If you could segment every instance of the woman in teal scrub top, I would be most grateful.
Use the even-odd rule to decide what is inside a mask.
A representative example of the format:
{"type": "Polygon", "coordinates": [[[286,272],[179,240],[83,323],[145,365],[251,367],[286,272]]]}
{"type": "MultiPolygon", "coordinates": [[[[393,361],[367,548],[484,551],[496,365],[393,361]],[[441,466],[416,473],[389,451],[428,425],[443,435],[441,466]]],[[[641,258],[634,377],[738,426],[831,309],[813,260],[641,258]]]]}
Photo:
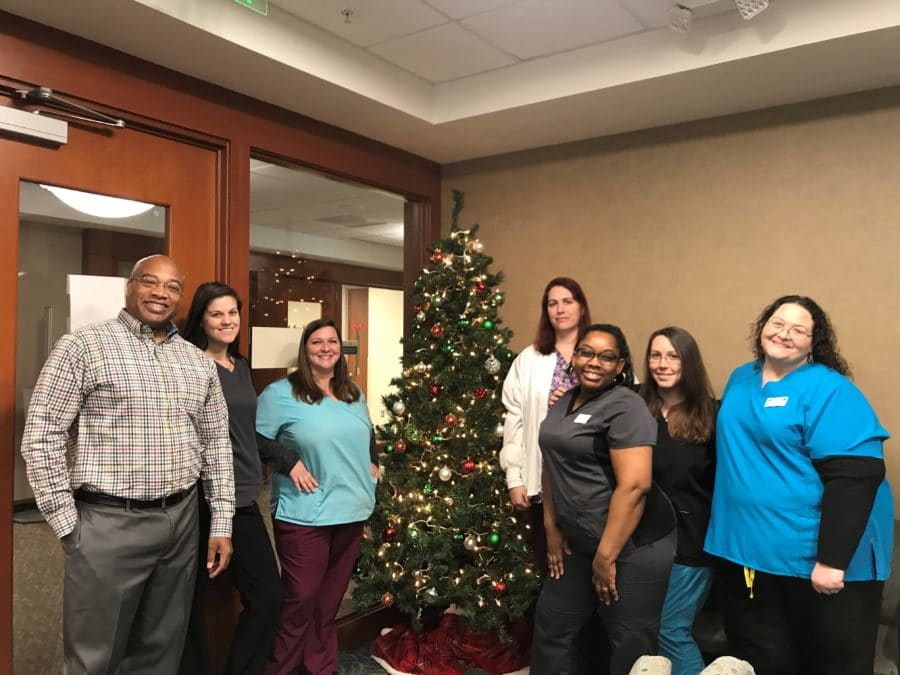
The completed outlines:
{"type": "Polygon", "coordinates": [[[818,675],[872,673],[883,582],[889,574],[893,539],[893,500],[885,475],[882,444],[890,436],[863,395],[848,378],[849,368],[839,353],[830,321],[819,305],[806,296],[782,296],[763,311],[756,324],[753,343],[756,359],[734,370],[725,389],[717,425],[717,465],[711,517],[704,548],[722,560],[720,580],[725,594],[725,621],[732,654],[750,662],[759,675],[809,673],[818,675]]]}
{"type": "Polygon", "coordinates": [[[297,371],[267,387],[258,400],[257,433],[295,451],[317,483],[312,491],[298,491],[289,477],[275,474],[272,480],[273,525],[277,551],[281,562],[283,606],[272,657],[266,668],[266,675],[306,672],[314,674],[335,672],[337,656],[336,615],[354,569],[365,522],[373,511],[378,470],[371,424],[363,394],[349,376],[340,336],[333,321],[323,319],[308,323],[301,338],[297,371]]]}

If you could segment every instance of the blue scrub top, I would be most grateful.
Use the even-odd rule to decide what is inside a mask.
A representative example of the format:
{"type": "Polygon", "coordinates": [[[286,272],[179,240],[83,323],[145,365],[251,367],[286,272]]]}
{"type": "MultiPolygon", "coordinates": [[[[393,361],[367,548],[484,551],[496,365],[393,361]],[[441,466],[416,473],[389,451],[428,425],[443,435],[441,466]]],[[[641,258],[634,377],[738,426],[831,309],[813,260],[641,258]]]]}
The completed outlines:
{"type": "MultiPolygon", "coordinates": [[[[751,362],[734,370],[727,384],[717,422],[718,457],[711,518],[704,547],[709,553],[766,573],[808,579],[816,562],[821,501],[824,487],[812,461],[837,456],[884,458],[882,444],[890,435],[879,422],[870,404],[850,380],[821,364],[806,364],[781,379],[763,385],[759,362],[751,362]]],[[[862,538],[845,573],[845,581],[885,580],[889,574],[893,541],[893,500],[887,480],[881,483],[862,538]]]]}
{"type": "Polygon", "coordinates": [[[277,473],[272,476],[272,510],[274,518],[288,522],[310,526],[336,525],[367,520],[374,508],[376,479],[371,476],[370,441],[372,427],[364,397],[353,403],[339,402],[327,397],[317,403],[311,404],[300,401],[294,397],[291,384],[286,378],[267,386],[259,398],[256,425],[258,433],[295,451],[319,485],[314,493],[299,491],[288,476],[277,473]]]}

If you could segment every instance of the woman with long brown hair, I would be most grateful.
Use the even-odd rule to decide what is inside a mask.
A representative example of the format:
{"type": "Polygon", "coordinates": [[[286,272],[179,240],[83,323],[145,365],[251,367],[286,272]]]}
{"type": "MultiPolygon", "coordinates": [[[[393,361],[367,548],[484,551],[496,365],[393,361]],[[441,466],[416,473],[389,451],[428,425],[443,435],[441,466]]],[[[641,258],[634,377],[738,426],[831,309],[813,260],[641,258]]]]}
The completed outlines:
{"type": "Polygon", "coordinates": [[[335,672],[337,659],[336,614],[351,577],[362,538],[364,524],[373,511],[378,470],[371,422],[362,391],[350,378],[340,335],[333,321],[322,319],[307,324],[302,334],[298,357],[298,370],[266,388],[260,397],[256,431],[295,451],[318,484],[312,492],[298,492],[290,481],[276,474],[272,482],[273,522],[277,552],[281,562],[283,606],[272,657],[265,670],[268,675],[304,672],[316,675],[335,672]]]}

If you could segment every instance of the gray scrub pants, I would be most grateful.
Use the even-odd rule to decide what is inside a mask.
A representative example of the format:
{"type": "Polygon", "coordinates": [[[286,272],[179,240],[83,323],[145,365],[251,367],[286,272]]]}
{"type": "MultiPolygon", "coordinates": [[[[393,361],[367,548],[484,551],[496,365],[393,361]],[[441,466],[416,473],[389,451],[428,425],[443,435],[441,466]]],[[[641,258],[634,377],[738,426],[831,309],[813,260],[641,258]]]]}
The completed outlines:
{"type": "Polygon", "coordinates": [[[75,542],[65,556],[65,576],[63,606],[64,650],[67,675],[134,674],[159,675],[163,673],[177,673],[186,632],[196,572],[197,543],[197,497],[195,492],[171,507],[139,509],[76,502],[79,518],[75,532],[75,542]]]}
{"type": "Polygon", "coordinates": [[[677,530],[673,529],[669,534],[653,543],[623,551],[616,562],[616,585],[620,599],[608,606],[600,604],[592,583],[592,555],[577,550],[564,558],[564,573],[558,580],[547,576],[536,608],[531,663],[531,675],[570,675],[577,672],[578,657],[573,648],[573,641],[581,628],[596,610],[607,629],[611,650],[610,675],[627,675],[636,660],[643,655],[655,655],[658,650],[658,636],[660,617],[675,553],[677,530]]]}

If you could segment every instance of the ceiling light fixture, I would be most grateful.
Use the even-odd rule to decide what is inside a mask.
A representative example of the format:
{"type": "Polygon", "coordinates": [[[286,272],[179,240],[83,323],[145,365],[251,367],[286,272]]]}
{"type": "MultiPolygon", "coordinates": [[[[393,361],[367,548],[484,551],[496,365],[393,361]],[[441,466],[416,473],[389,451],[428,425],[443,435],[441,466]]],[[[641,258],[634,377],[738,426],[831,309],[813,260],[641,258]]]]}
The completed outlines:
{"type": "Polygon", "coordinates": [[[669,8],[668,13],[669,22],[668,27],[672,30],[681,33],[686,33],[690,29],[693,15],[693,13],[691,9],[681,4],[674,4],[669,8]]]}
{"type": "Polygon", "coordinates": [[[113,197],[53,186],[40,184],[40,187],[50,192],[69,207],[87,215],[105,218],[124,218],[136,216],[151,210],[155,204],[113,197]]]}
{"type": "Polygon", "coordinates": [[[734,0],[736,6],[739,13],[744,20],[750,20],[769,7],[769,0],[734,0]]]}

